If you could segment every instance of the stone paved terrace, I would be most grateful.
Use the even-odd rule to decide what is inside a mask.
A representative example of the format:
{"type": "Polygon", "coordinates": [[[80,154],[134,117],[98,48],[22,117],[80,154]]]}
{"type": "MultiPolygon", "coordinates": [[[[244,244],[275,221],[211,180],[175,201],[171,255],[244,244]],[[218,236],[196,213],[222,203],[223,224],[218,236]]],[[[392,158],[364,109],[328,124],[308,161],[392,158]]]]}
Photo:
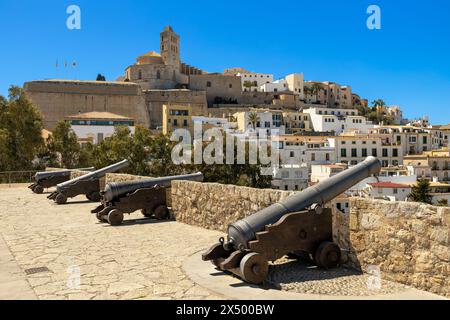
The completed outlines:
{"type": "MultiPolygon", "coordinates": [[[[325,276],[323,280],[317,279],[317,274],[306,274],[306,281],[314,280],[314,288],[311,292],[311,285],[291,285],[283,284],[283,278],[279,280],[281,289],[292,287],[299,295],[284,295],[283,291],[273,290],[263,290],[246,286],[234,286],[226,283],[234,280],[230,277],[217,277],[217,282],[207,273],[211,266],[198,260],[198,253],[217,241],[220,233],[176,222],[159,223],[143,219],[138,212],[126,218],[126,223],[119,228],[98,223],[95,217],[88,212],[97,205],[85,201],[84,196],[74,199],[66,206],[58,206],[47,200],[44,195],[35,195],[23,185],[0,186],[0,299],[148,299],[249,299],[253,297],[264,299],[298,299],[318,298],[309,294],[319,293],[323,295],[346,296],[346,292],[339,292],[339,286],[343,284],[342,274],[337,281],[325,276]],[[69,289],[70,271],[76,271],[71,266],[78,266],[81,276],[81,282],[79,288],[69,289]],[[33,274],[26,273],[35,268],[49,268],[33,274]],[[194,274],[186,270],[186,261],[195,266],[189,268],[194,274]],[[223,283],[227,287],[220,288],[223,283]]],[[[433,299],[438,297],[416,290],[409,290],[407,297],[433,299]]],[[[391,294],[401,294],[405,287],[390,283],[387,288],[391,294]]],[[[351,273],[349,277],[358,276],[351,273]]]]}

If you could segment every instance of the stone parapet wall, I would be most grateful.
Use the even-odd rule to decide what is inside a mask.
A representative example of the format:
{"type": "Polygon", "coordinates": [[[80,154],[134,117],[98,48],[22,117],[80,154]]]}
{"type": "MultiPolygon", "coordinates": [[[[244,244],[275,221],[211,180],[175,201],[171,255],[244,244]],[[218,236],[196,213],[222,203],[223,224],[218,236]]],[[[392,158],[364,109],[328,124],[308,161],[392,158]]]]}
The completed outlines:
{"type": "Polygon", "coordinates": [[[174,181],[172,184],[172,206],[174,215],[178,221],[212,230],[226,232],[228,225],[256,212],[272,204],[281,201],[294,193],[270,189],[264,190],[236,186],[211,183],[204,183],[185,181],[174,181]]]}
{"type": "MultiPolygon", "coordinates": [[[[392,202],[359,198],[352,198],[350,214],[346,214],[333,209],[333,227],[334,239],[343,250],[343,263],[348,266],[366,271],[379,269],[383,279],[394,281],[445,296],[450,297],[450,208],[441,208],[418,203],[392,202]]],[[[271,205],[293,194],[293,192],[273,190],[263,190],[227,185],[181,181],[175,181],[172,186],[172,206],[175,217],[180,222],[226,233],[228,225],[271,205]]]]}
{"type": "Polygon", "coordinates": [[[129,181],[140,180],[150,179],[153,177],[145,176],[138,176],[126,174],[109,173],[107,174],[106,175],[105,179],[106,184],[113,182],[125,182],[129,181]]]}
{"type": "Polygon", "coordinates": [[[379,267],[383,278],[450,297],[450,208],[438,207],[418,203],[394,202],[357,198],[351,199],[349,223],[349,229],[346,237],[344,229],[341,235],[340,243],[343,248],[348,248],[349,265],[353,267],[359,267],[366,272],[372,266],[379,267]]]}

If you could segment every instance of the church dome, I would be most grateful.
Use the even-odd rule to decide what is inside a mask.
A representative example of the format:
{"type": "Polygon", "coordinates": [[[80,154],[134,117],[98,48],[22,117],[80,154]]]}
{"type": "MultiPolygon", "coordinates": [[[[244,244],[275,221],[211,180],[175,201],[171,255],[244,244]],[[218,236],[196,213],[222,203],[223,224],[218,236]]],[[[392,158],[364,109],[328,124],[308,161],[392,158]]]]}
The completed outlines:
{"type": "Polygon", "coordinates": [[[160,54],[154,51],[151,51],[137,58],[137,63],[138,65],[151,64],[164,64],[162,57],[160,54]]]}

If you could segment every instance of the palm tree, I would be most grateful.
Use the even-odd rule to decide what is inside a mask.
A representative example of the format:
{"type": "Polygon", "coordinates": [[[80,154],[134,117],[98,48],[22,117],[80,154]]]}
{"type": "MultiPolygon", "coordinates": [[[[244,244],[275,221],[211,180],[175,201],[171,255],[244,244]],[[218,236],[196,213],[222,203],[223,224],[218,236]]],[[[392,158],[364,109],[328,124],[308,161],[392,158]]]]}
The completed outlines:
{"type": "Polygon", "coordinates": [[[378,99],[372,102],[372,103],[374,107],[382,107],[386,106],[386,104],[383,99],[378,99]]]}
{"type": "Polygon", "coordinates": [[[255,131],[256,129],[256,125],[260,120],[260,118],[256,112],[251,112],[248,116],[248,120],[249,122],[252,126],[255,131]]]}

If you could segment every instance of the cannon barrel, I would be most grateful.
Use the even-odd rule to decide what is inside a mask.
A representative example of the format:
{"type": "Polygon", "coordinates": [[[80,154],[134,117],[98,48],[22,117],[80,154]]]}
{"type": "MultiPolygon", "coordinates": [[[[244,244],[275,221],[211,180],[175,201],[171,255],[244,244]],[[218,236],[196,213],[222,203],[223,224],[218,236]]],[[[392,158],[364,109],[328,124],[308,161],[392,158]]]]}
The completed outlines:
{"type": "Polygon", "coordinates": [[[76,171],[91,171],[95,170],[94,166],[89,168],[73,169],[67,169],[55,171],[50,171],[40,172],[36,173],[35,178],[36,182],[52,177],[61,176],[59,177],[70,176],[71,172],[76,171]]]}
{"type": "Polygon", "coordinates": [[[92,172],[83,176],[79,177],[58,185],[57,187],[57,191],[60,192],[69,187],[75,183],[79,181],[86,181],[99,179],[103,177],[108,173],[116,172],[117,171],[128,166],[129,165],[129,161],[127,160],[123,160],[123,161],[98,170],[92,172]]]}
{"type": "Polygon", "coordinates": [[[158,178],[132,181],[126,182],[114,183],[110,183],[106,185],[104,192],[102,192],[103,200],[106,201],[111,201],[115,198],[128,193],[136,191],[138,189],[150,188],[157,185],[163,187],[169,187],[172,181],[179,180],[195,181],[202,182],[204,177],[200,171],[199,173],[183,175],[158,178]]]}
{"type": "Polygon", "coordinates": [[[283,201],[270,206],[250,216],[228,226],[228,242],[224,244],[224,248],[230,251],[233,247],[236,250],[249,248],[249,241],[255,240],[257,232],[263,231],[267,225],[273,224],[280,220],[283,216],[289,213],[298,212],[317,204],[322,206],[366,178],[379,173],[381,169],[381,163],[376,157],[368,157],[365,161],[299,193],[289,197],[283,201]]]}

